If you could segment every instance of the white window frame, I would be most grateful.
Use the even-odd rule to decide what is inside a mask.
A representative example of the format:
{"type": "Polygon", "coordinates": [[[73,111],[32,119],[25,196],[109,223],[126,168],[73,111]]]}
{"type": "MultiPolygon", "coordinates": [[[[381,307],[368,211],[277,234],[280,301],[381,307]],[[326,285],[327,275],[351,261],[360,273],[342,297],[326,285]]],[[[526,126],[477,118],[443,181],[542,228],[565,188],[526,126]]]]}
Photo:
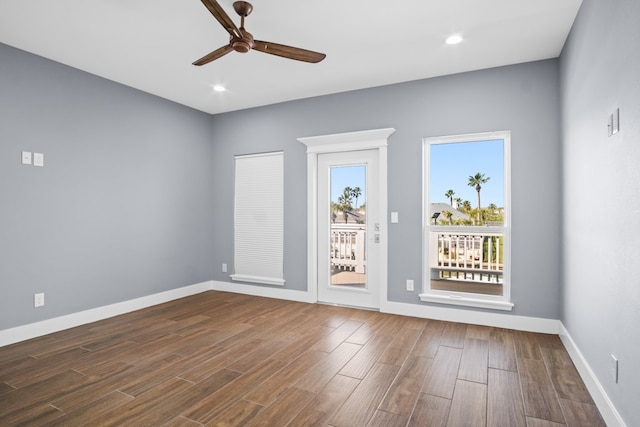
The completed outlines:
{"type": "MultiPolygon", "coordinates": [[[[422,292],[419,296],[422,302],[426,302],[510,311],[514,305],[511,300],[511,178],[510,131],[498,131],[479,133],[423,138],[423,262],[423,281],[422,292]],[[502,227],[488,227],[495,231],[500,231],[504,235],[503,250],[503,294],[500,296],[461,292],[436,290],[431,289],[431,270],[429,263],[430,233],[433,227],[429,211],[430,202],[429,191],[430,169],[430,145],[437,144],[486,141],[499,139],[504,141],[503,151],[504,157],[504,222],[502,227]]],[[[487,227],[463,227],[467,232],[487,231],[487,227]]],[[[446,227],[438,226],[438,230],[449,231],[458,231],[460,227],[446,227]]]]}
{"type": "Polygon", "coordinates": [[[284,152],[272,152],[257,154],[235,156],[234,242],[234,273],[230,276],[232,280],[280,286],[285,285],[284,274],[284,152]]]}

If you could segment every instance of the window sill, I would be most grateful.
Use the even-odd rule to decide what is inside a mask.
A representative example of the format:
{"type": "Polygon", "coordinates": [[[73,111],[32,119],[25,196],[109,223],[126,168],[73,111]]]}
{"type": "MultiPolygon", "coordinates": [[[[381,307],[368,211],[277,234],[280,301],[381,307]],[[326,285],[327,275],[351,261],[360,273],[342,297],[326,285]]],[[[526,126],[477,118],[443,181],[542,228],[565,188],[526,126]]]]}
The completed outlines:
{"type": "Polygon", "coordinates": [[[481,298],[474,298],[458,294],[448,293],[439,294],[431,293],[424,293],[419,295],[421,301],[426,302],[473,307],[497,310],[510,311],[513,309],[514,304],[510,302],[502,300],[496,300],[481,298]]]}

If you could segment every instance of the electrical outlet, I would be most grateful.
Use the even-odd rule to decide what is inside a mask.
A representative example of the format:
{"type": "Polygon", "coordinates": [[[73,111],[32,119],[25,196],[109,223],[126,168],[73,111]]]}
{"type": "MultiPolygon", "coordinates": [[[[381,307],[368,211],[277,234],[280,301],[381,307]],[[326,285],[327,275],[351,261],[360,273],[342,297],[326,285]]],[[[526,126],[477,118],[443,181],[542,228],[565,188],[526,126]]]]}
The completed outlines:
{"type": "Polygon", "coordinates": [[[34,294],[34,307],[41,307],[45,305],[44,293],[38,293],[34,294]]]}
{"type": "Polygon", "coordinates": [[[414,281],[410,279],[409,279],[407,280],[406,281],[406,287],[407,291],[414,291],[414,281]]]}
{"type": "Polygon", "coordinates": [[[615,355],[611,354],[611,373],[615,383],[618,383],[619,377],[619,362],[615,355]]]}
{"type": "Polygon", "coordinates": [[[227,265],[228,264],[224,263],[222,265],[222,272],[226,273],[227,271],[227,265]]]}

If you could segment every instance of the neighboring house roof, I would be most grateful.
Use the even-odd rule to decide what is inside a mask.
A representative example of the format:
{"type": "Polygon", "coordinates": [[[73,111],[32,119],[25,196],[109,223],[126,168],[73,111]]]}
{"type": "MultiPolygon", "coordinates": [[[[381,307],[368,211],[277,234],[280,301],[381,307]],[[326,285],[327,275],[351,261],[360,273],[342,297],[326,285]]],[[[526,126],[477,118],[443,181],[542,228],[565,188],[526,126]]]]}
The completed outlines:
{"type": "MultiPolygon", "coordinates": [[[[363,223],[365,222],[366,212],[359,209],[355,210],[351,209],[353,210],[347,211],[348,219],[348,223],[358,223],[359,221],[363,223]]],[[[343,213],[342,211],[332,211],[331,217],[334,222],[339,223],[344,222],[343,213]],[[333,217],[334,213],[337,216],[333,217]]]]}
{"type": "MultiPolygon", "coordinates": [[[[441,213],[444,211],[450,211],[452,214],[451,220],[471,220],[470,216],[454,208],[450,205],[446,203],[431,203],[430,206],[429,216],[431,219],[435,212],[441,213]]],[[[441,220],[445,218],[439,217],[438,220],[441,220]]]]}

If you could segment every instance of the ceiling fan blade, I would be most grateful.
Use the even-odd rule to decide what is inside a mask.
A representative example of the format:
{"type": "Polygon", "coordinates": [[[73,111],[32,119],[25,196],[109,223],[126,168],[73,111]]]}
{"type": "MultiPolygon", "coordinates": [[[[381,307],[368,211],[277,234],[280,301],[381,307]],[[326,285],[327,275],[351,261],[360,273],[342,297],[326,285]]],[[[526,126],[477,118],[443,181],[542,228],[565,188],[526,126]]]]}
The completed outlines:
{"type": "Polygon", "coordinates": [[[201,0],[205,6],[225,29],[231,36],[238,37],[242,37],[242,33],[240,31],[216,0],[201,0]]]}
{"type": "Polygon", "coordinates": [[[325,54],[304,49],[278,44],[276,43],[254,40],[254,44],[253,49],[266,53],[300,61],[312,63],[317,63],[323,60],[326,56],[325,54]]]}
{"type": "Polygon", "coordinates": [[[233,50],[233,49],[230,45],[226,45],[218,49],[193,62],[193,65],[199,66],[204,65],[225,55],[233,50]]]}

